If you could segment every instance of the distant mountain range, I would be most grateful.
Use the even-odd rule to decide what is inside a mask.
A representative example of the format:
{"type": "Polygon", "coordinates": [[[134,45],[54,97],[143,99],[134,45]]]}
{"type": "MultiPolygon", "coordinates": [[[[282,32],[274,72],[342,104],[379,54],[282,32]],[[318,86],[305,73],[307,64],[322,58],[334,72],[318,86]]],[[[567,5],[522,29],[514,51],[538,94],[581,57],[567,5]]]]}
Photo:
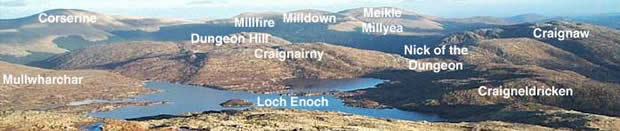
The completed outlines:
{"type": "Polygon", "coordinates": [[[607,130],[620,128],[620,102],[620,44],[620,34],[617,14],[611,14],[576,17],[549,17],[533,14],[527,14],[503,18],[494,17],[444,18],[422,15],[405,10],[401,18],[381,18],[373,19],[361,17],[363,9],[357,8],[336,12],[313,10],[299,10],[294,12],[335,15],[339,22],[330,24],[295,24],[281,23],[282,12],[244,13],[234,17],[256,16],[275,19],[277,27],[252,29],[232,27],[233,18],[200,21],[136,18],[109,16],[81,10],[50,10],[47,14],[85,14],[96,15],[101,18],[102,23],[82,25],[64,24],[38,24],[33,16],[17,19],[0,21],[0,60],[47,68],[71,70],[80,69],[103,69],[136,79],[175,82],[225,89],[264,92],[286,90],[286,80],[297,79],[331,79],[361,77],[369,77],[390,80],[373,88],[349,92],[341,92],[337,95],[351,101],[373,102],[402,109],[436,113],[455,121],[474,121],[495,120],[539,125],[556,128],[568,128],[582,130],[607,130]],[[575,89],[575,95],[567,97],[513,97],[508,99],[478,95],[478,87],[483,85],[493,87],[501,86],[518,88],[535,85],[539,86],[575,89]],[[274,35],[268,43],[233,44],[216,47],[210,44],[189,44],[190,33],[198,33],[202,35],[225,35],[236,34],[244,36],[259,32],[274,35]],[[280,50],[314,49],[326,52],[324,61],[305,59],[290,60],[284,62],[273,60],[258,60],[252,57],[253,49],[280,50]],[[413,44],[434,46],[441,45],[456,45],[470,49],[471,55],[455,56],[444,56],[404,57],[400,55],[405,44],[413,44]],[[436,73],[425,71],[407,71],[407,61],[412,59],[423,61],[458,61],[466,64],[465,70],[436,73]],[[533,28],[568,30],[588,30],[591,34],[589,38],[560,40],[532,38],[533,28]],[[366,22],[380,22],[403,25],[406,29],[401,33],[384,35],[360,32],[361,24],[366,22]]]}
{"type": "Polygon", "coordinates": [[[467,18],[461,18],[447,19],[447,21],[461,22],[464,23],[482,23],[491,24],[504,25],[517,24],[522,23],[537,22],[549,19],[549,17],[544,16],[536,14],[522,14],[524,15],[519,15],[515,16],[502,18],[498,17],[484,16],[479,16],[467,18]]]}
{"type": "Polygon", "coordinates": [[[540,22],[558,19],[568,19],[578,21],[590,22],[614,28],[619,26],[612,21],[617,20],[616,14],[610,14],[586,17],[565,17],[551,18],[534,14],[527,14],[503,18],[494,17],[448,18],[443,18],[417,14],[410,11],[403,10],[404,14],[401,18],[385,18],[371,19],[362,17],[363,9],[358,8],[334,12],[315,10],[304,10],[292,11],[286,13],[300,13],[328,14],[337,16],[338,22],[329,25],[317,24],[289,24],[281,23],[281,13],[274,12],[262,13],[244,13],[234,17],[247,16],[259,16],[276,19],[277,27],[270,29],[241,29],[232,27],[232,19],[220,19],[205,21],[197,21],[177,19],[160,19],[136,17],[110,16],[85,10],[65,9],[56,9],[43,12],[52,15],[93,15],[98,17],[97,23],[93,24],[39,24],[37,15],[14,19],[0,20],[0,43],[0,48],[7,49],[0,51],[0,60],[10,61],[16,63],[26,63],[43,59],[52,55],[87,47],[96,44],[114,43],[120,41],[143,40],[186,41],[190,32],[205,34],[229,34],[243,32],[266,32],[293,42],[324,42],[356,48],[376,50],[394,53],[401,52],[400,46],[406,42],[413,42],[419,44],[431,44],[436,43],[443,37],[458,32],[480,28],[532,22],[540,22]],[[405,27],[404,33],[384,35],[360,33],[361,24],[365,22],[382,22],[388,24],[399,24],[405,27]],[[391,46],[386,46],[389,42],[391,46]]]}
{"type": "Polygon", "coordinates": [[[191,21],[170,19],[159,19],[132,17],[109,16],[93,12],[83,10],[65,9],[56,9],[43,12],[50,15],[96,16],[98,22],[91,24],[70,24],[48,23],[39,23],[38,14],[22,18],[5,20],[0,20],[0,47],[5,50],[0,51],[0,54],[4,55],[21,56],[27,56],[32,52],[55,53],[53,54],[63,53],[74,48],[58,46],[60,42],[55,42],[58,38],[70,36],[77,36],[85,40],[94,42],[106,40],[115,35],[110,32],[124,30],[133,30],[154,31],[158,30],[160,26],[178,24],[191,23],[191,21]]]}

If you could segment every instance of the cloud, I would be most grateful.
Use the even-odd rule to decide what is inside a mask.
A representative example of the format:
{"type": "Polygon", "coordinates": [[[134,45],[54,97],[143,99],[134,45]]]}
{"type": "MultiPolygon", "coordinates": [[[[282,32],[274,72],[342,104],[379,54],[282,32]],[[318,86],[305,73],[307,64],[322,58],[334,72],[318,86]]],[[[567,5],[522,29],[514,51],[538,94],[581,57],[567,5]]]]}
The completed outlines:
{"type": "Polygon", "coordinates": [[[24,0],[14,0],[12,1],[0,1],[0,7],[21,7],[26,6],[26,4],[24,0]]]}
{"type": "Polygon", "coordinates": [[[207,7],[215,7],[219,8],[238,7],[254,8],[259,7],[269,8],[273,7],[284,8],[286,7],[291,8],[301,8],[324,7],[328,7],[341,6],[350,4],[367,5],[376,5],[397,4],[402,2],[404,0],[193,0],[186,3],[186,5],[192,6],[207,7]]]}
{"type": "Polygon", "coordinates": [[[216,2],[209,0],[199,0],[197,1],[192,1],[187,3],[187,5],[198,5],[209,4],[213,4],[216,2]]]}

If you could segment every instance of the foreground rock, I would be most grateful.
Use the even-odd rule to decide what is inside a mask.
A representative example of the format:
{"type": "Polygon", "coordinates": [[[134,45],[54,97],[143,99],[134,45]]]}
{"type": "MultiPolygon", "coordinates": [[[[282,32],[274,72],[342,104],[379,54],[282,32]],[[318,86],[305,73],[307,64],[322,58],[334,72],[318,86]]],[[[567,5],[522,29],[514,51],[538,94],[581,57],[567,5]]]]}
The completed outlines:
{"type": "Polygon", "coordinates": [[[151,129],[178,129],[217,130],[469,130],[473,129],[482,130],[552,130],[552,129],[539,126],[520,124],[513,124],[491,121],[475,123],[444,123],[440,122],[436,123],[381,119],[367,117],[356,115],[352,115],[334,112],[297,110],[287,109],[273,109],[260,108],[241,111],[236,111],[214,112],[195,114],[187,116],[181,116],[165,119],[143,120],[139,122],[147,123],[151,129]]]}
{"type": "Polygon", "coordinates": [[[148,127],[144,123],[130,122],[119,120],[112,120],[88,117],[86,117],[74,114],[59,113],[53,112],[29,111],[2,111],[0,114],[0,130],[61,130],[65,131],[70,130],[81,130],[81,127],[97,122],[101,122],[105,123],[102,128],[105,130],[129,130],[133,131],[138,130],[144,130],[148,127]]]}
{"type": "Polygon", "coordinates": [[[103,122],[103,130],[175,130],[184,129],[213,130],[217,131],[224,130],[316,130],[428,130],[432,131],[437,130],[495,130],[499,131],[506,130],[534,130],[538,131],[555,130],[557,129],[525,124],[514,124],[495,121],[451,123],[441,122],[420,122],[372,118],[356,115],[352,115],[334,112],[294,110],[290,109],[248,109],[250,110],[238,111],[208,112],[183,116],[156,117],[141,119],[137,121],[116,120],[85,117],[72,114],[32,111],[8,111],[0,112],[0,130],[78,130],[82,127],[97,122],[103,122]]]}

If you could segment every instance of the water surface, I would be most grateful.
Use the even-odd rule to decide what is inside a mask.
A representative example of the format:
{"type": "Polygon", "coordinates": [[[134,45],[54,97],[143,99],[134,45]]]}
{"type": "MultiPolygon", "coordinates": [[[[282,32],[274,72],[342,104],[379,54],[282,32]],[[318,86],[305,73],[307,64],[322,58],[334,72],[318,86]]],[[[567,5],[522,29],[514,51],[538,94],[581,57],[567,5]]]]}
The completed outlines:
{"type": "MultiPolygon", "coordinates": [[[[262,99],[273,99],[282,97],[289,100],[290,96],[281,96],[278,94],[257,94],[241,91],[230,91],[194,86],[161,82],[147,82],[145,87],[151,89],[164,90],[160,93],[142,95],[128,101],[166,101],[170,103],[147,106],[128,106],[110,111],[90,113],[91,116],[122,119],[134,118],[164,114],[181,114],[187,112],[199,112],[212,110],[235,109],[245,109],[243,108],[229,108],[220,106],[219,104],[231,99],[244,99],[252,102],[256,104],[258,96],[262,99]]],[[[321,95],[319,96],[299,96],[300,99],[315,99],[323,97],[328,100],[330,106],[314,107],[305,106],[301,107],[292,107],[289,105],[277,108],[291,108],[311,110],[334,111],[349,113],[374,117],[388,118],[408,120],[417,120],[436,121],[441,119],[436,115],[427,114],[400,110],[398,109],[372,109],[346,106],[341,99],[328,95],[321,95]]],[[[293,89],[300,91],[320,91],[339,90],[346,91],[365,88],[373,88],[377,84],[385,82],[384,80],[365,78],[360,78],[356,79],[329,80],[313,81],[308,81],[316,88],[293,89]]]]}

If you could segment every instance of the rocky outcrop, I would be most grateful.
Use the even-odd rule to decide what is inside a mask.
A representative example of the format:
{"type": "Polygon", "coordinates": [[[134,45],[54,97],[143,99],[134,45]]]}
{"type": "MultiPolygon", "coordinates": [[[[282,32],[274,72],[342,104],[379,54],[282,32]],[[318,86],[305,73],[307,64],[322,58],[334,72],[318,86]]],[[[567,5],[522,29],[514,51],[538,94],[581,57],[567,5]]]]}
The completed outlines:
{"type": "Polygon", "coordinates": [[[148,123],[153,129],[182,129],[205,130],[472,130],[470,129],[482,130],[554,130],[552,128],[523,124],[516,124],[492,121],[470,123],[466,122],[458,123],[430,122],[419,122],[399,120],[373,118],[336,112],[316,111],[312,111],[284,109],[255,108],[238,112],[215,112],[192,114],[188,116],[181,116],[165,119],[143,120],[139,122],[148,123]]]}
{"type": "Polygon", "coordinates": [[[246,100],[240,99],[230,99],[232,100],[228,100],[220,104],[221,106],[226,107],[243,107],[252,106],[253,104],[253,103],[246,100]]]}

